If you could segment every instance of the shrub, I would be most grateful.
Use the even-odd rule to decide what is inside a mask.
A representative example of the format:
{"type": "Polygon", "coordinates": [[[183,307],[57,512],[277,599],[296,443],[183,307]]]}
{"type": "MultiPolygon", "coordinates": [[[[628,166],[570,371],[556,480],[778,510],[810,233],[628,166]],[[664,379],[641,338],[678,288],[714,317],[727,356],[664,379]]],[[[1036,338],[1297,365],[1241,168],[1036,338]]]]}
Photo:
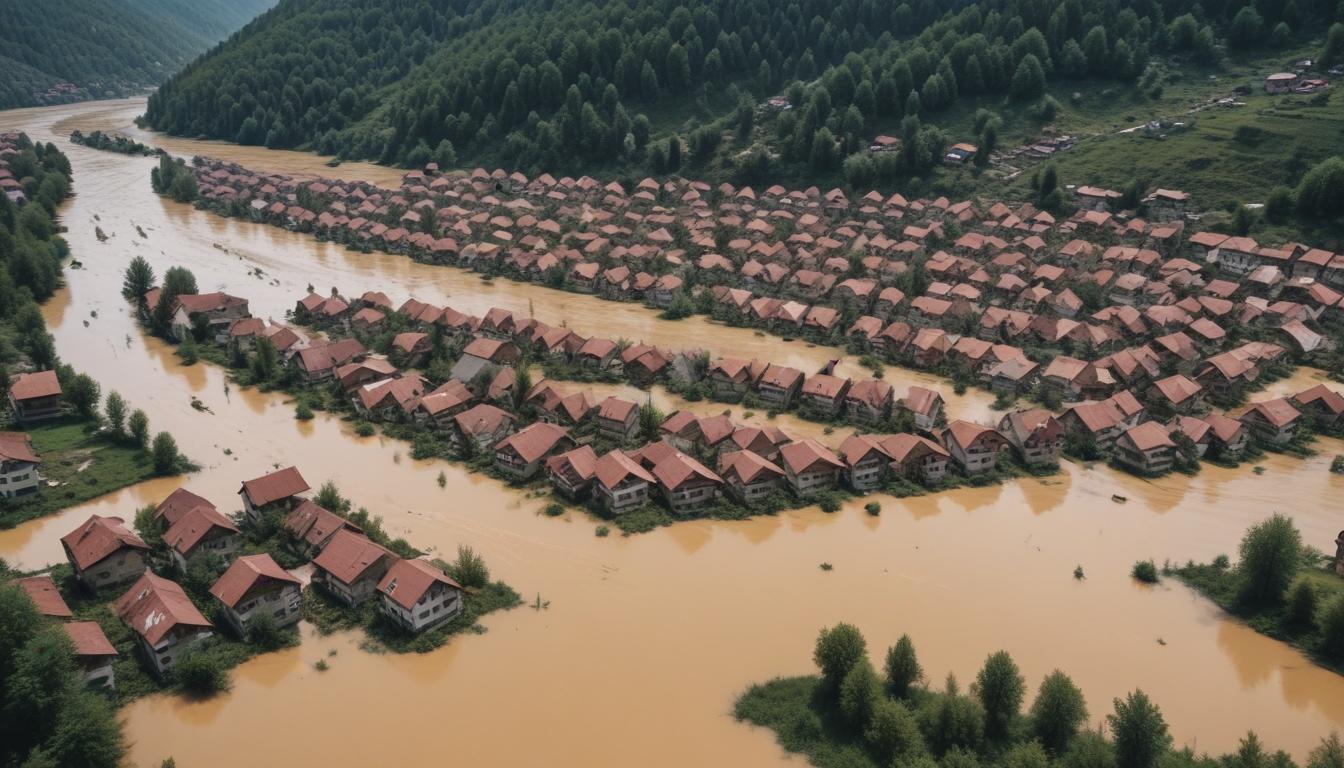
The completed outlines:
{"type": "Polygon", "coordinates": [[[180,467],[181,459],[175,439],[168,432],[160,432],[154,438],[151,450],[155,472],[161,475],[168,475],[176,473],[180,467]]]}
{"type": "Polygon", "coordinates": [[[1151,584],[1158,583],[1159,579],[1158,571],[1154,561],[1150,559],[1136,562],[1131,569],[1131,576],[1136,579],[1144,583],[1151,584]]]}
{"type": "Polygon", "coordinates": [[[1302,560],[1301,536],[1291,519],[1281,514],[1274,514],[1268,519],[1249,528],[1241,542],[1237,574],[1242,582],[1240,598],[1247,604],[1265,606],[1278,603],[1300,567],[1302,560]]]}
{"type": "Polygon", "coordinates": [[[864,509],[870,515],[875,516],[879,515],[881,511],[881,507],[880,503],[875,501],[866,503],[864,509]]]}
{"type": "Polygon", "coordinates": [[[226,670],[221,662],[204,650],[193,650],[179,658],[172,671],[172,678],[176,687],[185,693],[200,697],[208,697],[228,689],[229,684],[226,670]]]}
{"type": "Polygon", "coordinates": [[[595,535],[598,537],[606,537],[609,535],[610,531],[609,527],[605,525],[599,525],[595,530],[595,535]]]}
{"type": "Polygon", "coordinates": [[[1285,619],[1292,626],[1299,629],[1310,628],[1315,625],[1316,612],[1318,603],[1318,597],[1310,582],[1303,578],[1294,583],[1287,596],[1287,612],[1285,619]]]}
{"type": "Polygon", "coordinates": [[[1344,455],[1335,455],[1330,466],[1331,473],[1344,474],[1344,455]]]}
{"type": "Polygon", "coordinates": [[[459,545],[457,558],[447,571],[457,582],[465,587],[476,588],[482,588],[489,583],[489,570],[481,556],[476,553],[469,545],[459,545]]]}
{"type": "Polygon", "coordinates": [[[353,431],[359,436],[364,437],[368,437],[374,434],[375,430],[374,426],[370,422],[361,421],[356,424],[353,431]]]}
{"type": "Polygon", "coordinates": [[[1331,602],[1320,617],[1321,649],[1326,655],[1336,659],[1344,658],[1344,597],[1340,597],[1331,602]]]}
{"type": "Polygon", "coordinates": [[[296,419],[303,421],[314,419],[314,414],[311,408],[306,401],[300,400],[296,407],[295,415],[296,419]]]}
{"type": "Polygon", "coordinates": [[[819,502],[819,506],[822,511],[828,513],[832,513],[837,512],[840,508],[841,504],[839,496],[833,493],[829,493],[820,497],[819,502]]]}
{"type": "Polygon", "coordinates": [[[555,502],[553,502],[546,505],[544,511],[547,516],[556,517],[562,515],[565,511],[564,506],[555,502]]]}
{"type": "Polygon", "coordinates": [[[272,614],[262,612],[255,615],[249,620],[247,637],[250,642],[264,649],[272,650],[282,647],[286,642],[286,634],[277,624],[272,614]]]}

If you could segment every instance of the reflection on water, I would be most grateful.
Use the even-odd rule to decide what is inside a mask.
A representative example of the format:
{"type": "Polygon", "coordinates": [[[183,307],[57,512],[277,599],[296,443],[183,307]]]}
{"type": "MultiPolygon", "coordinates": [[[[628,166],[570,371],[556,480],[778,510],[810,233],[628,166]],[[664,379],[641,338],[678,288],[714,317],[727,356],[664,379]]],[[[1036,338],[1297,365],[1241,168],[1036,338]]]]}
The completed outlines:
{"type": "MultiPolygon", "coordinates": [[[[254,314],[280,318],[309,282],[353,291],[374,287],[479,312],[495,304],[591,332],[778,360],[813,370],[835,353],[694,320],[669,323],[640,308],[417,265],[404,258],[351,252],[267,227],[219,219],[154,197],[143,182],[154,162],[70,146],[78,196],[63,211],[72,248],[86,268],[67,273],[68,287],[45,309],[62,356],[151,414],[203,467],[188,483],[229,510],[240,481],[281,463],[298,463],[313,484],[329,479],[384,520],[389,531],[446,554],[463,542],[483,552],[496,575],[552,607],[491,616],[486,635],[466,635],[430,655],[394,656],[364,654],[355,635],[320,637],[307,630],[300,648],[261,657],[237,669],[230,693],[202,703],[157,696],[125,710],[136,762],[151,766],[169,755],[191,766],[436,764],[449,755],[467,765],[778,765],[785,760],[769,733],[737,725],[730,716],[734,696],[753,681],[809,671],[810,645],[822,624],[856,622],[878,651],[904,631],[914,636],[929,677],[969,679],[987,654],[1002,647],[1016,657],[1032,686],[1055,667],[1068,671],[1088,695],[1094,722],[1108,712],[1110,700],[1140,686],[1161,703],[1177,740],[1207,750],[1229,750],[1249,728],[1299,756],[1344,719],[1344,679],[1311,666],[1300,654],[1225,620],[1215,608],[1174,583],[1139,590],[1127,575],[1136,558],[1203,559],[1233,551],[1244,527],[1275,509],[1293,515],[1310,543],[1333,541],[1344,480],[1325,471],[1337,441],[1307,461],[1268,456],[1264,476],[1206,466],[1198,476],[1142,481],[1099,467],[1068,465],[1058,477],[910,499],[881,498],[881,517],[868,516],[858,501],[831,515],[810,508],[745,522],[695,521],[631,538],[593,536],[594,522],[574,512],[556,520],[541,514],[542,502],[442,462],[413,462],[400,443],[352,435],[348,424],[324,415],[302,424],[282,396],[226,389],[223,373],[205,365],[182,369],[169,349],[141,335],[117,292],[129,256],[143,254],[159,273],[175,263],[191,267],[203,290],[222,288],[251,298],[254,314]],[[111,240],[100,244],[93,235],[95,213],[111,240]],[[193,394],[212,412],[191,408],[193,394]]],[[[0,555],[29,567],[61,558],[58,537],[92,511],[122,513],[163,496],[172,483],[155,482],[0,535],[0,555]]],[[[8,113],[2,122],[45,139],[74,127],[124,128],[138,104],[123,102],[8,113]]],[[[327,173],[311,156],[172,140],[173,151],[207,151],[258,167],[327,173]]],[[[948,398],[953,413],[988,419],[986,395],[948,398]]],[[[816,434],[817,426],[781,415],[775,423],[798,434],[816,434]]],[[[665,411],[685,404],[657,389],[652,397],[665,411]]],[[[387,170],[347,164],[337,173],[388,174],[387,170]]],[[[894,385],[932,379],[892,369],[894,385]]],[[[642,400],[643,392],[595,387],[642,400]]]]}

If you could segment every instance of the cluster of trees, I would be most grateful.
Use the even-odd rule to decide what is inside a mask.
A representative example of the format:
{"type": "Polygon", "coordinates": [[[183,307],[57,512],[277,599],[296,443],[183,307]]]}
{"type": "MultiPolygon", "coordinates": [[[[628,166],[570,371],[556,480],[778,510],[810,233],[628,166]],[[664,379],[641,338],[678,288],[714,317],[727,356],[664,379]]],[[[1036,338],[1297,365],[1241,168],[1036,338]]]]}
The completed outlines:
{"type": "Polygon", "coordinates": [[[132,89],[156,84],[186,64],[189,60],[269,6],[275,0],[233,0],[228,3],[201,4],[188,0],[133,0],[112,4],[95,0],[20,0],[5,4],[0,40],[6,76],[0,79],[0,110],[78,97],[95,98],[125,93],[132,89]],[[79,93],[46,95],[46,90],[63,81],[77,85],[79,93]]]}
{"type": "MultiPolygon", "coordinates": [[[[990,655],[965,693],[951,674],[940,690],[927,689],[913,643],[904,635],[886,653],[881,673],[870,662],[865,639],[856,627],[843,623],[820,631],[813,657],[821,677],[785,679],[753,687],[737,702],[737,718],[774,728],[787,749],[805,752],[820,768],[872,766],[1047,768],[1053,764],[1073,768],[1138,768],[1216,766],[1294,766],[1291,757],[1282,752],[1269,753],[1254,733],[1247,734],[1236,753],[1219,758],[1196,755],[1190,748],[1176,750],[1161,710],[1140,689],[1114,701],[1103,730],[1087,728],[1089,711],[1083,693],[1067,674],[1057,670],[1044,677],[1029,708],[1025,709],[1028,685],[1013,659],[1003,650],[990,655]]],[[[1311,768],[1336,768],[1344,764],[1344,746],[1334,734],[1313,751],[1307,764],[1311,768]]]]}
{"type": "Polygon", "coordinates": [[[75,661],[73,645],[60,624],[41,615],[26,594],[10,580],[0,561],[0,712],[0,764],[32,768],[117,768],[126,754],[126,745],[113,709],[105,696],[84,689],[82,673],[75,661]]]}
{"type": "Polygon", "coordinates": [[[1198,4],[1192,0],[1058,1],[988,0],[949,8],[932,0],[884,4],[870,0],[791,0],[621,0],[599,6],[577,0],[492,0],[482,3],[369,3],[360,8],[320,1],[284,4],[169,81],[150,100],[146,119],[159,130],[278,147],[306,146],[328,153],[398,164],[496,162],[528,170],[556,170],[637,162],[662,173],[713,157],[724,135],[734,130],[742,143],[753,144],[758,100],[784,91],[793,107],[776,120],[771,152],[742,152],[732,170],[747,175],[771,170],[771,154],[797,169],[838,173],[845,158],[867,145],[876,124],[899,122],[905,149],[891,158],[853,160],[844,169],[862,179],[926,171],[941,155],[943,137],[922,122],[968,96],[1008,96],[1050,115],[1057,106],[1040,106],[1048,80],[1083,77],[1138,81],[1154,52],[1193,52],[1215,61],[1221,54],[1216,28],[1240,45],[1255,43],[1264,24],[1292,26],[1334,12],[1326,0],[1248,5],[1242,0],[1198,4]],[[674,117],[652,121],[640,112],[674,117]]]}
{"type": "Polygon", "coordinates": [[[198,197],[198,187],[192,169],[188,167],[183,159],[174,157],[165,153],[161,155],[159,165],[151,171],[151,185],[154,192],[161,195],[169,196],[177,202],[192,202],[198,197]]]}
{"type": "Polygon", "coordinates": [[[1206,564],[1189,564],[1173,570],[1175,574],[1235,614],[1244,617],[1258,630],[1289,641],[1331,664],[1344,664],[1344,580],[1329,571],[1315,567],[1321,559],[1320,553],[1303,545],[1301,535],[1290,517],[1275,513],[1269,518],[1248,528],[1240,542],[1238,562],[1233,566],[1227,557],[1221,556],[1206,564]]]}

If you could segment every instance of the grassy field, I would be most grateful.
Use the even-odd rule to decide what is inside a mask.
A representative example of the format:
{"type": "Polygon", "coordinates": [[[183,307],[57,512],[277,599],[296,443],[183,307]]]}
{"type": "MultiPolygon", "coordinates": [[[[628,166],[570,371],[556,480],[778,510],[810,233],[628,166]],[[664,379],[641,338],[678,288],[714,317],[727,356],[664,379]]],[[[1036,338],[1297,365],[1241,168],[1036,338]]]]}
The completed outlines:
{"type": "Polygon", "coordinates": [[[44,516],[153,477],[155,473],[151,459],[145,451],[90,432],[91,423],[73,418],[60,420],[28,429],[35,449],[42,459],[40,470],[46,481],[59,483],[54,487],[44,484],[39,493],[18,500],[6,502],[0,507],[0,528],[11,528],[22,522],[44,516]]]}

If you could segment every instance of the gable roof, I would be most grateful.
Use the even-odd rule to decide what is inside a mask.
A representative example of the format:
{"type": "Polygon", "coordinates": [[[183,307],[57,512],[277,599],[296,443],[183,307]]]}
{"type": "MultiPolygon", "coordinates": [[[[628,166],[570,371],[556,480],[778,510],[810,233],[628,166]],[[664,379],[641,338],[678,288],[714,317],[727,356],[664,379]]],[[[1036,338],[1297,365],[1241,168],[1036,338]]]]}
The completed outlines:
{"type": "Polygon", "coordinates": [[[27,433],[19,432],[0,432],[0,460],[40,463],[41,459],[33,450],[30,437],[27,433]]]}
{"type": "Polygon", "coordinates": [[[258,507],[308,491],[310,487],[295,466],[290,466],[248,481],[243,482],[240,492],[246,492],[253,505],[258,507]]]}
{"type": "Polygon", "coordinates": [[[459,590],[463,589],[459,584],[440,569],[422,558],[398,560],[391,566],[378,585],[378,591],[398,605],[410,611],[434,584],[438,583],[459,590]]]}
{"type": "Polygon", "coordinates": [[[356,581],[368,570],[384,558],[396,558],[395,554],[361,534],[343,529],[335,534],[329,543],[312,562],[315,567],[319,568],[340,582],[349,585],[356,581]]]}
{"type": "Polygon", "coordinates": [[[146,551],[150,550],[148,545],[125,526],[122,518],[93,515],[83,524],[61,539],[63,546],[80,570],[86,570],[116,552],[127,547],[146,551]]]}
{"type": "Polygon", "coordinates": [[[64,600],[51,576],[46,574],[16,580],[18,585],[28,596],[42,615],[58,618],[69,618],[74,615],[64,600]]]}
{"type": "Polygon", "coordinates": [[[212,507],[204,506],[196,506],[181,516],[164,534],[164,542],[172,549],[185,556],[191,553],[213,530],[221,530],[237,534],[240,530],[231,520],[212,507]]]}
{"type": "Polygon", "coordinates": [[[212,624],[206,619],[192,602],[180,585],[147,571],[135,583],[131,588],[113,603],[113,609],[117,616],[151,645],[156,645],[174,629],[179,626],[202,628],[211,628],[212,624]]]}
{"type": "Polygon", "coordinates": [[[302,583],[276,563],[268,553],[238,557],[210,588],[210,593],[226,606],[233,608],[258,584],[266,580],[285,582],[299,587],[302,583]]]}

